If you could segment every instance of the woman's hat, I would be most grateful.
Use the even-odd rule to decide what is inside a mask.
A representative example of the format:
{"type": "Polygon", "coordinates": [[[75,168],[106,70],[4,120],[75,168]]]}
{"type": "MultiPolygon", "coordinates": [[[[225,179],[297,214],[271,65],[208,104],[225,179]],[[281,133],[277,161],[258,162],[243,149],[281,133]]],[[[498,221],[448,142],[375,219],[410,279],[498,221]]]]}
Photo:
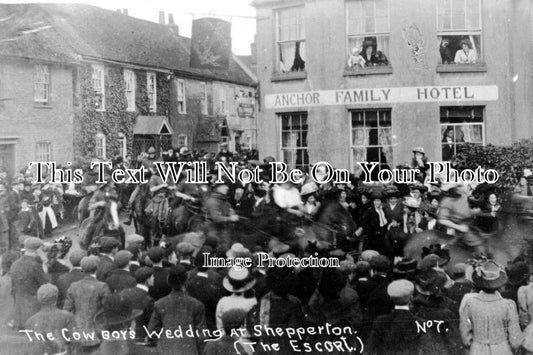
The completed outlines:
{"type": "Polygon", "coordinates": [[[425,155],[425,152],[423,147],[419,146],[418,146],[414,148],[413,148],[412,152],[414,153],[418,153],[417,152],[425,155]]]}
{"type": "MultiPolygon", "coordinates": [[[[439,258],[438,259],[434,258],[437,262],[437,266],[441,267],[447,264],[450,260],[450,251],[447,249],[443,249],[440,244],[432,244],[428,247],[423,247],[421,256],[424,261],[428,257],[433,255],[439,258]]],[[[429,261],[425,262],[429,264],[429,261]]],[[[422,262],[421,265],[422,267],[422,262]]]]}
{"type": "Polygon", "coordinates": [[[384,194],[386,198],[397,197],[401,197],[401,193],[399,189],[396,186],[392,185],[388,185],[390,186],[386,186],[384,190],[384,194]]]}
{"type": "Polygon", "coordinates": [[[420,183],[416,183],[412,185],[410,185],[410,189],[413,190],[418,190],[422,193],[426,192],[429,189],[426,186],[420,183]]]}
{"type": "Polygon", "coordinates": [[[441,192],[442,195],[447,196],[454,197],[458,197],[462,195],[456,190],[461,187],[461,184],[457,183],[448,183],[446,184],[442,184],[440,188],[441,192]]]}
{"type": "Polygon", "coordinates": [[[255,285],[256,281],[253,275],[247,268],[243,268],[239,270],[235,268],[231,268],[228,272],[227,276],[224,278],[223,283],[224,288],[229,291],[235,293],[241,293],[246,291],[250,289],[255,285]]]}
{"type": "Polygon", "coordinates": [[[403,258],[402,260],[397,263],[393,270],[393,273],[402,275],[415,272],[417,270],[417,266],[418,264],[416,260],[408,258],[403,258]]]}
{"type": "Polygon", "coordinates": [[[306,183],[302,186],[300,194],[303,196],[311,194],[316,192],[317,190],[318,192],[318,186],[313,182],[309,182],[307,183],[306,183]]]}
{"type": "Polygon", "coordinates": [[[475,266],[474,271],[472,275],[472,280],[477,288],[482,289],[497,289],[503,286],[507,283],[508,279],[507,275],[503,266],[500,265],[491,260],[487,260],[479,263],[475,266]]]}
{"type": "Polygon", "coordinates": [[[382,200],[384,199],[384,196],[382,192],[378,191],[373,191],[370,195],[370,199],[373,200],[377,199],[382,200]]]}
{"type": "Polygon", "coordinates": [[[231,247],[226,253],[227,258],[246,257],[251,257],[251,252],[240,243],[234,243],[231,247]]]}
{"type": "Polygon", "coordinates": [[[123,296],[117,293],[107,296],[102,303],[102,310],[96,314],[94,319],[96,323],[105,326],[121,324],[132,320],[142,314],[144,310],[132,309],[130,303],[125,300],[123,296]]]}
{"type": "Polygon", "coordinates": [[[427,203],[423,205],[423,211],[427,213],[429,215],[435,218],[436,218],[438,213],[438,209],[436,206],[427,203]]]}
{"type": "Polygon", "coordinates": [[[403,205],[410,208],[416,209],[420,208],[420,201],[419,201],[413,197],[409,197],[411,196],[408,197],[407,196],[403,202],[403,205]]]}
{"type": "Polygon", "coordinates": [[[419,270],[418,274],[415,276],[416,288],[418,292],[424,295],[432,295],[438,293],[444,286],[447,280],[445,273],[434,269],[427,269],[425,270],[419,270]]]}

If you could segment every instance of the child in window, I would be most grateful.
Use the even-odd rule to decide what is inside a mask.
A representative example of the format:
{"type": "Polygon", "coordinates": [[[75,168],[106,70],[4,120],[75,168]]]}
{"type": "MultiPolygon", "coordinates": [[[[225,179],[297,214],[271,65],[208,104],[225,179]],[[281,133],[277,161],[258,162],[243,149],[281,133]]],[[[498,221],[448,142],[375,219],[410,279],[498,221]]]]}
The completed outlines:
{"type": "Polygon", "coordinates": [[[357,68],[361,68],[364,67],[366,62],[360,53],[362,51],[362,47],[361,49],[354,48],[352,49],[352,53],[350,56],[348,60],[348,65],[351,69],[353,67],[357,68]]]}

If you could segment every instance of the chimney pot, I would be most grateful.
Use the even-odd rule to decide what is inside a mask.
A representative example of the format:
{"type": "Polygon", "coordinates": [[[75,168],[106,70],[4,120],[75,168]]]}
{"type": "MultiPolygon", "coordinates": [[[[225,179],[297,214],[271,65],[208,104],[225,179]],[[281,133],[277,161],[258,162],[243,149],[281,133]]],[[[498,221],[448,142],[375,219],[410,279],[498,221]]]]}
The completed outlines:
{"type": "Polygon", "coordinates": [[[129,14],[128,9],[123,9],[123,14],[127,16],[129,16],[129,14]]]}
{"type": "Polygon", "coordinates": [[[159,11],[159,24],[164,25],[165,25],[165,15],[164,11],[159,11]]]}
{"type": "Polygon", "coordinates": [[[171,26],[175,26],[174,18],[172,13],[169,13],[168,16],[168,25],[171,26]]]}

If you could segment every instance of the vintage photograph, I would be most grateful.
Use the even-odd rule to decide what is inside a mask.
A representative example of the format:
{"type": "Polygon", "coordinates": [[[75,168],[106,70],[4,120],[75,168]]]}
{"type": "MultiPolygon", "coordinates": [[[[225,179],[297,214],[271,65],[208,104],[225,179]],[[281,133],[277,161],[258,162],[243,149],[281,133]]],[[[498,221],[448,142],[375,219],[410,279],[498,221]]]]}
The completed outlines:
{"type": "Polygon", "coordinates": [[[164,355],[391,354],[533,355],[533,41],[533,0],[156,0],[0,1],[0,355],[164,355]]]}

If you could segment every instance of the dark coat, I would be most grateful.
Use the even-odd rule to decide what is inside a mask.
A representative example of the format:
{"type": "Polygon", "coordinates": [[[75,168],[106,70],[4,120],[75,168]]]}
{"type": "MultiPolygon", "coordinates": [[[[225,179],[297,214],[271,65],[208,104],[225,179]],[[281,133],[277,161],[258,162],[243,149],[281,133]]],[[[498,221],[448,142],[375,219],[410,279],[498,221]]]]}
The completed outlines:
{"type": "Polygon", "coordinates": [[[57,282],[57,286],[59,291],[58,300],[58,308],[63,308],[64,301],[66,297],[69,288],[71,284],[82,279],[85,275],[80,268],[76,268],[67,273],[63,274],[58,278],[57,282]]]}
{"type": "Polygon", "coordinates": [[[120,293],[126,301],[130,303],[131,307],[135,309],[140,309],[144,312],[134,320],[136,320],[135,325],[136,339],[143,341],[142,340],[147,336],[145,329],[142,327],[144,326],[148,327],[153,310],[154,306],[154,300],[149,296],[148,292],[140,288],[135,286],[135,287],[124,289],[120,293]]]}
{"type": "Polygon", "coordinates": [[[129,271],[122,269],[117,269],[112,271],[105,281],[108,285],[112,293],[119,292],[125,289],[135,287],[137,284],[136,279],[131,275],[129,271]]]}
{"type": "Polygon", "coordinates": [[[57,282],[60,276],[69,272],[70,271],[69,267],[63,264],[56,260],[53,260],[51,264],[48,267],[47,272],[49,276],[51,284],[57,285],[57,282]]]}
{"type": "Polygon", "coordinates": [[[168,270],[164,268],[158,267],[154,267],[154,282],[153,286],[149,290],[149,295],[156,301],[166,296],[171,292],[171,288],[167,284],[168,270]]]}
{"type": "Polygon", "coordinates": [[[48,282],[48,279],[45,274],[42,265],[42,261],[34,256],[24,255],[14,262],[10,269],[10,274],[12,281],[12,293],[15,300],[15,325],[22,328],[30,317],[39,311],[40,305],[37,299],[37,291],[40,286],[48,282]]]}
{"type": "MultiPolygon", "coordinates": [[[[73,283],[67,291],[67,296],[64,303],[64,310],[74,313],[76,321],[76,327],[78,331],[92,332],[99,330],[94,320],[95,315],[102,309],[102,302],[104,298],[111,294],[109,288],[105,282],[102,282],[89,275],[78,281],[73,283]]],[[[82,345],[89,346],[93,346],[99,344],[98,340],[82,341],[82,345]]]]}
{"type": "MultiPolygon", "coordinates": [[[[392,209],[389,203],[384,203],[383,205],[383,209],[385,213],[385,215],[389,224],[394,220],[400,223],[403,222],[403,206],[402,204],[399,200],[396,205],[392,209]]],[[[379,222],[379,216],[378,218],[378,224],[379,222]]]]}
{"type": "MultiPolygon", "coordinates": [[[[201,302],[181,291],[173,290],[169,295],[155,302],[154,309],[148,328],[150,332],[163,328],[168,329],[176,329],[181,328],[185,331],[190,325],[194,331],[198,330],[201,334],[205,326],[205,307],[201,302]]],[[[159,354],[164,355],[186,354],[195,355],[201,353],[202,339],[189,337],[179,338],[168,338],[163,336],[158,341],[157,347],[159,354]]]]}
{"type": "Polygon", "coordinates": [[[110,274],[113,270],[117,269],[116,265],[109,257],[105,255],[101,255],[100,257],[100,261],[96,272],[96,276],[97,280],[101,281],[105,281],[110,274]]]}
{"type": "Polygon", "coordinates": [[[366,305],[371,319],[375,319],[376,317],[390,313],[393,310],[394,306],[387,292],[387,288],[389,284],[389,281],[385,276],[375,275],[370,280],[372,290],[369,295],[369,298],[366,305]]]}
{"type": "Polygon", "coordinates": [[[55,341],[34,341],[32,345],[32,353],[37,354],[52,354],[59,353],[66,350],[66,345],[63,337],[61,334],[61,329],[68,329],[69,332],[75,328],[75,320],[72,313],[49,306],[48,307],[44,307],[37,313],[28,319],[25,325],[25,329],[30,329],[43,334],[52,333],[54,337],[55,341]]]}
{"type": "Polygon", "coordinates": [[[472,292],[473,288],[474,287],[472,282],[468,280],[464,280],[464,281],[455,282],[452,287],[446,290],[446,296],[448,297],[459,304],[460,304],[464,295],[468,293],[472,292]]]}
{"type": "Polygon", "coordinates": [[[380,316],[375,320],[366,348],[368,354],[377,355],[402,355],[425,354],[429,354],[424,347],[424,341],[425,335],[418,334],[416,322],[422,324],[423,320],[415,316],[409,310],[395,310],[391,313],[380,316]]]}
{"type": "MultiPolygon", "coordinates": [[[[382,227],[380,225],[380,218],[374,207],[367,209],[363,218],[363,228],[364,232],[368,237],[368,249],[372,249],[378,251],[381,255],[386,255],[385,241],[384,241],[386,232],[387,230],[386,226],[382,227]]],[[[387,220],[387,224],[391,222],[387,220]]]]}
{"type": "Polygon", "coordinates": [[[213,271],[207,273],[207,277],[199,276],[197,270],[194,270],[189,276],[189,278],[186,284],[186,289],[189,295],[200,301],[205,306],[206,324],[209,329],[216,329],[216,324],[215,320],[216,314],[216,307],[218,302],[225,292],[222,286],[222,277],[218,273],[213,271]]]}

